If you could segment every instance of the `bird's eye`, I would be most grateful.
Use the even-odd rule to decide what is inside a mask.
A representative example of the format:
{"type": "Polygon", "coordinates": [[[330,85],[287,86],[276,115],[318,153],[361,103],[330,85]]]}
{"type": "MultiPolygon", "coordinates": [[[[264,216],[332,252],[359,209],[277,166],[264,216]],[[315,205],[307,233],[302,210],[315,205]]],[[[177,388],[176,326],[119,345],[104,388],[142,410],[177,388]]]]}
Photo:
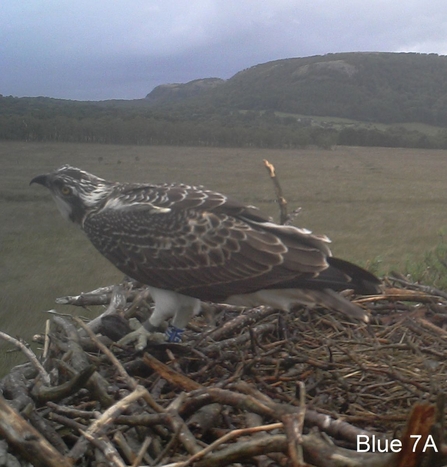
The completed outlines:
{"type": "Polygon", "coordinates": [[[71,188],[67,186],[63,186],[61,189],[61,193],[66,196],[71,194],[72,192],[71,188]]]}

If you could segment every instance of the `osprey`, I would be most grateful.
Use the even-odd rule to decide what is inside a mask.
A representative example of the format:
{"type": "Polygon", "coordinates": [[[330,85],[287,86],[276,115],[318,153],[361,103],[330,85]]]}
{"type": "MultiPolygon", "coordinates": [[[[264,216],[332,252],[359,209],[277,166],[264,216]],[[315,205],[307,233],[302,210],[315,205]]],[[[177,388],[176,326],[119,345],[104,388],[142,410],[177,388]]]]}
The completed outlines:
{"type": "Polygon", "coordinates": [[[199,187],[180,184],[146,184],[109,182],[80,169],[65,165],[53,172],[35,177],[31,182],[41,184],[49,189],[63,217],[79,225],[99,252],[125,274],[148,286],[155,304],[153,313],[144,325],[147,330],[159,329],[168,318],[173,318],[167,333],[169,340],[177,341],[192,316],[200,311],[200,300],[248,306],[268,305],[288,311],[297,304],[312,305],[319,304],[331,310],[340,311],[353,318],[367,322],[369,318],[366,311],[342,297],[337,291],[351,289],[360,294],[378,293],[379,281],[373,274],[351,263],[331,256],[328,237],[315,235],[308,230],[291,226],[277,225],[261,214],[256,208],[244,205],[222,194],[199,187]]]}

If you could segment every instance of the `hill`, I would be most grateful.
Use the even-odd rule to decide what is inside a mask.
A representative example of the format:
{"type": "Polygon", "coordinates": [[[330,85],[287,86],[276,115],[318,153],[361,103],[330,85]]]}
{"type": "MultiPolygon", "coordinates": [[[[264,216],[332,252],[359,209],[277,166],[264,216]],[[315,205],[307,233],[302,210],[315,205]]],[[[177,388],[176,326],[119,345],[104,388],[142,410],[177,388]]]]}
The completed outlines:
{"type": "Polygon", "coordinates": [[[146,96],[147,102],[160,104],[163,103],[173,102],[191,97],[202,95],[207,90],[216,88],[216,87],[225,82],[225,80],[218,78],[206,78],[204,79],[199,79],[191,81],[187,83],[181,83],[165,84],[157,86],[153,91],[146,96]]]}
{"type": "Polygon", "coordinates": [[[242,71],[225,81],[218,78],[206,78],[185,83],[159,85],[143,99],[91,102],[71,101],[44,97],[30,98],[0,97],[0,140],[9,140],[113,143],[124,144],[154,144],[289,148],[313,145],[326,148],[338,145],[433,148],[447,148],[447,57],[410,53],[345,53],[279,60],[258,65],[242,71]]]}
{"type": "MultiPolygon", "coordinates": [[[[189,101],[172,91],[169,99],[166,93],[162,103],[174,105],[187,102],[191,105],[244,110],[270,110],[303,115],[340,117],[371,122],[392,123],[417,122],[439,126],[447,125],[447,57],[434,54],[398,53],[341,53],[312,57],[284,59],[257,65],[240,72],[225,82],[211,88],[203,88],[202,93],[189,101]]],[[[160,91],[158,86],[146,97],[150,102],[158,102],[153,99],[160,91]]]]}

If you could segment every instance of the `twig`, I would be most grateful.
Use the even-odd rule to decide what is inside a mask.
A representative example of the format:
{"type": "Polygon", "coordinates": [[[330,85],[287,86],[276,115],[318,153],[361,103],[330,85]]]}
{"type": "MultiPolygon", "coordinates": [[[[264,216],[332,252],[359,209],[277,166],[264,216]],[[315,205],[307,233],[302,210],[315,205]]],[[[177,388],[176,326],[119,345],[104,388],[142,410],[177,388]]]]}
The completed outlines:
{"type": "Polygon", "coordinates": [[[33,396],[39,403],[45,403],[48,401],[54,401],[61,400],[66,397],[75,393],[79,390],[84,387],[96,369],[93,365],[91,365],[75,375],[72,379],[58,386],[49,387],[36,383],[31,391],[33,396]]]}
{"type": "Polygon", "coordinates": [[[118,452],[109,440],[104,436],[96,436],[90,432],[81,430],[81,434],[91,443],[99,449],[101,450],[107,460],[110,467],[126,467],[125,463],[121,457],[118,452]]]}
{"type": "Polygon", "coordinates": [[[45,330],[44,347],[42,357],[45,360],[47,358],[49,350],[50,344],[50,339],[49,335],[50,331],[50,321],[51,320],[47,319],[45,325],[45,330]]]}
{"type": "Polygon", "coordinates": [[[22,351],[35,368],[36,368],[40,375],[45,385],[50,385],[50,376],[39,361],[35,354],[29,347],[29,346],[5,333],[0,330],[0,338],[14,345],[22,351]]]}
{"type": "Polygon", "coordinates": [[[88,325],[84,324],[78,317],[74,317],[75,322],[87,333],[90,338],[95,344],[99,350],[105,354],[116,368],[121,376],[126,382],[129,388],[134,389],[137,387],[137,382],[131,377],[129,375],[119,360],[115,356],[97,337],[88,325]]]}
{"type": "Polygon", "coordinates": [[[306,407],[305,402],[305,385],[301,382],[299,383],[300,393],[300,410],[296,413],[287,413],[283,415],[282,420],[286,433],[288,444],[288,453],[293,467],[300,467],[304,466],[302,443],[302,432],[304,423],[306,407]]]}
{"type": "Polygon", "coordinates": [[[408,288],[418,290],[430,295],[437,296],[447,299],[447,294],[446,292],[431,286],[428,286],[411,282],[398,277],[390,276],[389,280],[396,282],[408,288]]]}
{"type": "Polygon", "coordinates": [[[109,305],[107,309],[100,315],[88,323],[88,327],[94,332],[97,332],[101,325],[102,318],[106,316],[116,314],[120,309],[122,310],[126,304],[127,299],[127,295],[122,285],[117,286],[113,287],[109,305]]]}
{"type": "Polygon", "coordinates": [[[203,387],[188,377],[179,373],[147,353],[145,353],[143,357],[143,362],[153,369],[155,371],[160,374],[160,376],[174,384],[180,387],[186,391],[190,391],[198,389],[203,387]]]}
{"type": "Polygon", "coordinates": [[[152,441],[152,437],[146,437],[143,443],[142,444],[140,449],[135,459],[132,464],[132,467],[138,467],[140,464],[146,452],[152,441]]]}
{"type": "Polygon", "coordinates": [[[62,304],[78,306],[83,306],[105,305],[110,303],[112,292],[115,286],[114,284],[110,286],[102,287],[86,293],[82,293],[76,296],[66,296],[57,298],[55,301],[58,304],[62,304]]]}
{"type": "Polygon", "coordinates": [[[270,431],[284,428],[283,423],[273,423],[275,424],[264,425],[253,427],[241,429],[237,429],[230,432],[220,438],[202,450],[192,456],[186,461],[180,464],[182,467],[186,467],[194,462],[199,460],[214,450],[219,446],[229,441],[239,437],[261,432],[262,431],[270,431]]]}

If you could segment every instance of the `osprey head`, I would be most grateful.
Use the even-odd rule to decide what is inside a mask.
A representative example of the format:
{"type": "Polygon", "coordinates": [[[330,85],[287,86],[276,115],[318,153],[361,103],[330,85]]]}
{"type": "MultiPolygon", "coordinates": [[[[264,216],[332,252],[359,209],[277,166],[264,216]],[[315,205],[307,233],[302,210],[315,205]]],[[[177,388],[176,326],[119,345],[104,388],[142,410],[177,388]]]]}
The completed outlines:
{"type": "Polygon", "coordinates": [[[53,172],[35,177],[31,180],[30,184],[37,183],[42,185],[49,189],[55,201],[57,206],[63,217],[76,223],[81,225],[85,215],[99,205],[104,198],[110,193],[113,184],[82,170],[68,165],[64,165],[53,172]]]}

